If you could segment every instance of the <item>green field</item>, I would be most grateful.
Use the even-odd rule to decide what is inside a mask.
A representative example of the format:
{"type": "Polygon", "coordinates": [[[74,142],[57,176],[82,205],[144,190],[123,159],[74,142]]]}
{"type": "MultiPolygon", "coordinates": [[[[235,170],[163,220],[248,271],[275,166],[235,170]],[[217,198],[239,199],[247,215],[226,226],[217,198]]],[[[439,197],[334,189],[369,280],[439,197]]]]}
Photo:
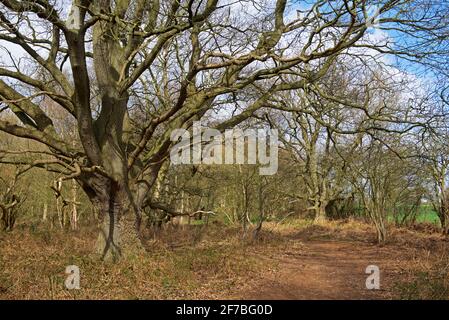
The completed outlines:
{"type": "MultiPolygon", "coordinates": [[[[440,221],[438,216],[434,209],[433,209],[432,205],[428,204],[422,204],[419,209],[419,212],[416,218],[416,222],[419,223],[431,223],[439,226],[440,225],[440,221]]],[[[388,219],[389,221],[393,221],[395,220],[393,216],[394,215],[389,215],[388,219]]]]}
{"type": "Polygon", "coordinates": [[[434,223],[439,225],[441,223],[437,214],[434,210],[431,205],[422,205],[420,208],[420,212],[417,218],[417,222],[427,222],[434,223]]]}

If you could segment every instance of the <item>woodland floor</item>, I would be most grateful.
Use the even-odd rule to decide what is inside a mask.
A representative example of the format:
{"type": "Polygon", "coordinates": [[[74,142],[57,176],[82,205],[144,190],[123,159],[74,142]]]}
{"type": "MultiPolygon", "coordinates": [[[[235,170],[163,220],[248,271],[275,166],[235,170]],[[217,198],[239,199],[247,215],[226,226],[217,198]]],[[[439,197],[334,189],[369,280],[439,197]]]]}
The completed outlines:
{"type": "Polygon", "coordinates": [[[304,242],[303,250],[299,252],[290,254],[278,260],[278,272],[265,276],[261,282],[255,289],[243,294],[242,298],[249,299],[291,299],[295,300],[312,299],[382,299],[391,297],[391,287],[396,275],[400,272],[400,261],[397,257],[397,253],[388,248],[381,248],[377,246],[365,245],[355,242],[334,241],[330,240],[324,241],[311,240],[304,242]],[[381,273],[381,290],[367,290],[365,285],[366,277],[365,270],[367,266],[373,264],[379,266],[381,273]]]}
{"type": "Polygon", "coordinates": [[[200,226],[172,227],[160,233],[156,238],[148,236],[147,246],[148,252],[145,256],[135,255],[115,265],[103,264],[90,254],[95,238],[95,232],[86,230],[74,232],[50,231],[41,228],[31,229],[23,226],[12,232],[0,234],[0,298],[5,299],[244,299],[449,299],[449,240],[426,228],[420,230],[390,229],[390,241],[382,246],[375,244],[374,230],[366,224],[353,222],[333,222],[318,226],[306,221],[294,221],[283,225],[267,223],[258,241],[242,241],[240,229],[212,223],[209,227],[200,226]],[[65,265],[79,265],[81,272],[81,290],[64,289],[65,265]],[[364,272],[368,265],[377,265],[380,269],[380,290],[367,290],[364,284],[368,275],[364,272]]]}
{"type": "Polygon", "coordinates": [[[425,233],[394,229],[390,240],[383,246],[377,245],[369,231],[370,227],[365,225],[356,225],[352,230],[350,225],[335,225],[325,226],[309,226],[296,233],[290,233],[289,237],[302,242],[302,250],[288,251],[276,259],[278,263],[277,272],[266,274],[254,288],[240,296],[245,299],[270,299],[305,300],[324,299],[328,300],[391,299],[449,299],[449,265],[447,239],[425,233]],[[368,276],[365,272],[368,265],[377,265],[380,270],[380,290],[368,290],[365,283],[368,276]]]}

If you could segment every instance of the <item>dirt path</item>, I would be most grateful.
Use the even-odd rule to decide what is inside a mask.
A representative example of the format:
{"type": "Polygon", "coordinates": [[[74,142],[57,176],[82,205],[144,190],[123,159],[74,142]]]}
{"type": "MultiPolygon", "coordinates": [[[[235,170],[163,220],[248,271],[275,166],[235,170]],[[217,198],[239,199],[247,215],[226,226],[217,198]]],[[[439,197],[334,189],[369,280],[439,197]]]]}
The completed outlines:
{"type": "Polygon", "coordinates": [[[386,299],[391,298],[391,287],[400,269],[398,264],[400,253],[393,248],[382,248],[374,245],[358,242],[326,241],[306,241],[302,250],[293,250],[280,259],[277,271],[264,276],[255,288],[243,295],[242,299],[372,299],[386,299]],[[367,290],[365,283],[368,276],[365,272],[367,265],[377,265],[380,269],[380,290],[367,290]]]}

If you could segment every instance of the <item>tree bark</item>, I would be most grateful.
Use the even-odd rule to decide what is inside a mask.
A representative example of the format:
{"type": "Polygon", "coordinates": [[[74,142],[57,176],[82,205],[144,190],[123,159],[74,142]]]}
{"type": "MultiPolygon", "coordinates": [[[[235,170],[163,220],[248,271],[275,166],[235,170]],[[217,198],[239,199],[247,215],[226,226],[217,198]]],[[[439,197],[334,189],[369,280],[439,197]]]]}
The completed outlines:
{"type": "Polygon", "coordinates": [[[122,257],[126,258],[129,254],[138,253],[143,253],[144,251],[140,236],[140,216],[137,207],[134,203],[126,181],[118,182],[103,176],[94,174],[90,176],[83,176],[79,182],[81,186],[98,212],[99,218],[99,232],[96,244],[96,251],[102,260],[107,261],[116,262],[122,257]]]}
{"type": "Polygon", "coordinates": [[[136,253],[143,250],[143,248],[140,237],[140,221],[125,189],[125,188],[113,182],[111,186],[111,191],[109,195],[101,204],[101,213],[103,217],[100,227],[97,243],[97,251],[105,261],[116,261],[133,253],[136,253]]]}
{"type": "Polygon", "coordinates": [[[327,202],[320,201],[318,202],[320,203],[316,204],[315,211],[315,215],[314,222],[317,223],[322,223],[326,221],[327,220],[326,213],[326,208],[327,202]]]}
{"type": "Polygon", "coordinates": [[[378,223],[375,223],[377,234],[377,240],[378,244],[384,244],[386,240],[387,236],[385,225],[382,220],[378,223]]]}
{"type": "Polygon", "coordinates": [[[316,213],[314,221],[316,223],[322,223],[326,221],[326,217],[325,212],[320,206],[316,212],[316,213]]]}

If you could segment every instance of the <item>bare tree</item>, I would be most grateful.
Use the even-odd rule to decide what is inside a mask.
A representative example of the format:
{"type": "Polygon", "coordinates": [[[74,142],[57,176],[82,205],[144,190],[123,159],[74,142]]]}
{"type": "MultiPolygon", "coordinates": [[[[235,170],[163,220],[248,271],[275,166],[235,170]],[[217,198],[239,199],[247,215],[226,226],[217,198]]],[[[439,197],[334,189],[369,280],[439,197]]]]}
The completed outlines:
{"type": "Polygon", "coordinates": [[[449,158],[447,142],[447,135],[440,130],[434,131],[432,135],[425,137],[422,141],[421,159],[425,169],[431,179],[432,190],[429,192],[432,205],[440,220],[442,230],[443,234],[449,234],[449,193],[447,185],[447,181],[449,165],[449,158]]]}
{"type": "Polygon", "coordinates": [[[369,15],[369,6],[378,5],[379,23],[391,28],[399,28],[401,24],[425,32],[435,17],[418,14],[406,14],[403,6],[420,1],[404,0],[366,1],[317,1],[305,10],[298,10],[297,17],[287,19],[287,0],[280,0],[263,2],[256,14],[245,14],[243,8],[252,2],[177,0],[170,1],[148,0],[72,0],[70,7],[66,1],[32,0],[26,1],[2,0],[0,7],[0,40],[9,45],[3,47],[8,58],[0,67],[0,96],[3,106],[17,117],[17,121],[0,120],[0,130],[16,136],[37,141],[46,146],[44,158],[28,160],[35,166],[63,174],[63,180],[76,179],[93,204],[97,207],[103,222],[98,241],[99,252],[104,259],[117,259],[124,251],[141,246],[138,235],[144,206],[149,204],[150,190],[156,181],[161,165],[167,159],[171,145],[170,136],[173,129],[189,126],[209,111],[226,104],[236,104],[238,112],[215,126],[220,130],[237,125],[262,108],[268,107],[273,93],[294,89],[300,89],[324,76],[339,54],[350,48],[369,48],[399,54],[410,51],[367,43],[362,41],[375,16],[369,15]],[[42,99],[50,100],[65,112],[77,129],[77,144],[65,139],[55,127],[52,117],[42,106],[42,99]],[[246,90],[253,92],[252,99],[243,99],[239,94],[246,90]],[[297,77],[292,82],[283,76],[290,73],[297,77]],[[14,46],[20,52],[12,52],[14,46]]]}
{"type": "Polygon", "coordinates": [[[11,231],[14,227],[16,221],[18,210],[21,204],[25,201],[26,197],[19,187],[18,184],[20,176],[24,173],[18,166],[12,175],[9,180],[7,177],[0,177],[0,208],[1,212],[0,219],[0,226],[3,231],[11,231]]]}

